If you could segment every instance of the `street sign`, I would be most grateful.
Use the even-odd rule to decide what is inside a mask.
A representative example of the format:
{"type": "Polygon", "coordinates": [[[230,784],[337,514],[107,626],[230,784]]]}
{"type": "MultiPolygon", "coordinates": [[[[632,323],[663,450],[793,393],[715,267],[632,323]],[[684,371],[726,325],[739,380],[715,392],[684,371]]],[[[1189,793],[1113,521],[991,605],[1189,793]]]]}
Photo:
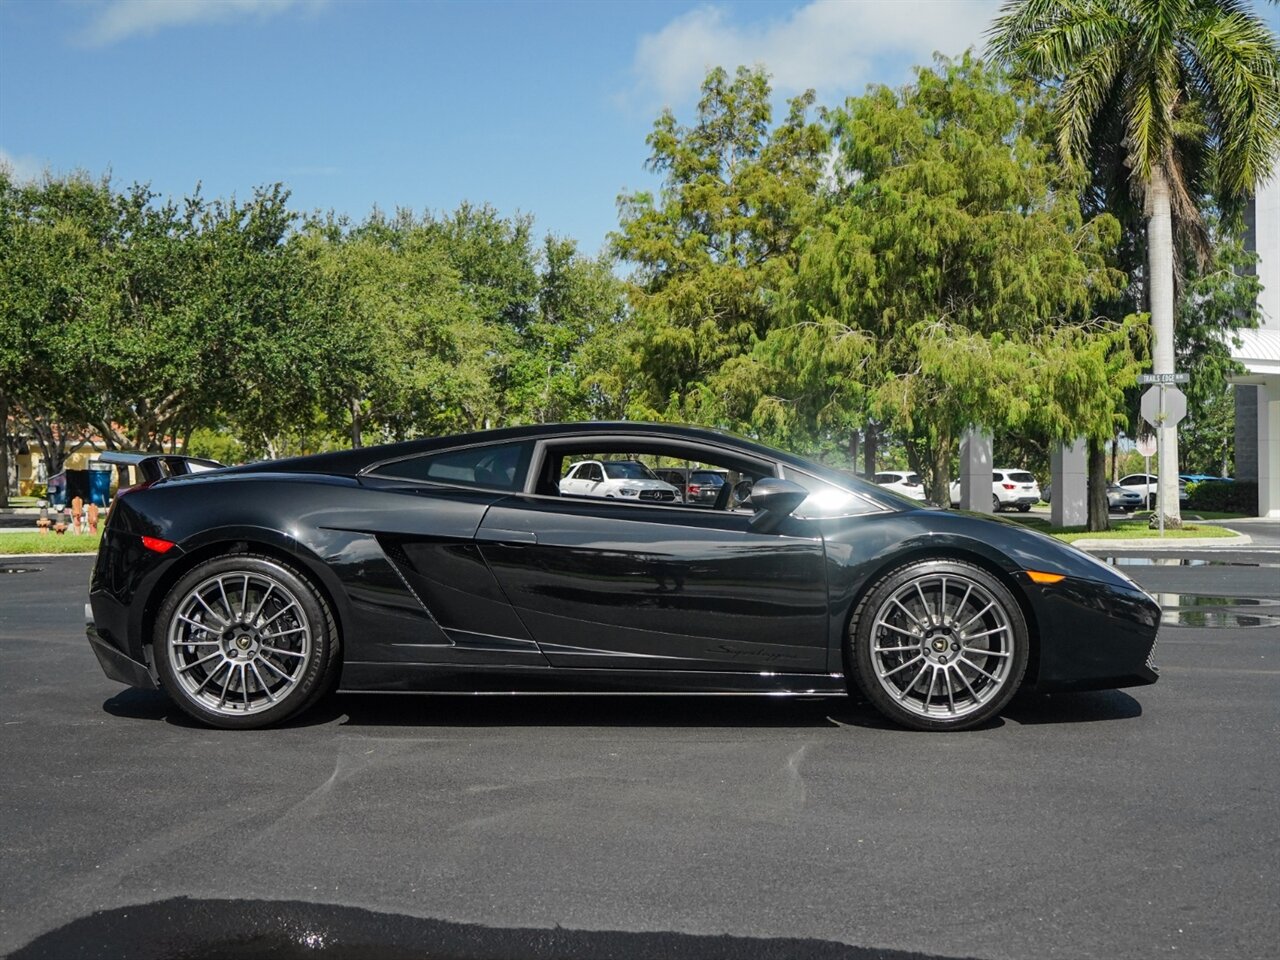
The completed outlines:
{"type": "Polygon", "coordinates": [[[1191,377],[1186,373],[1169,373],[1157,374],[1151,373],[1139,375],[1138,380],[1139,384],[1172,384],[1189,383],[1191,377]]]}
{"type": "Polygon", "coordinates": [[[1139,438],[1136,443],[1136,448],[1138,453],[1146,459],[1156,454],[1157,447],[1157,442],[1154,435],[1147,435],[1139,438]]]}
{"type": "Polygon", "coordinates": [[[1161,383],[1151,387],[1142,395],[1140,406],[1142,418],[1154,426],[1174,426],[1186,416],[1186,395],[1176,387],[1161,383]]]}

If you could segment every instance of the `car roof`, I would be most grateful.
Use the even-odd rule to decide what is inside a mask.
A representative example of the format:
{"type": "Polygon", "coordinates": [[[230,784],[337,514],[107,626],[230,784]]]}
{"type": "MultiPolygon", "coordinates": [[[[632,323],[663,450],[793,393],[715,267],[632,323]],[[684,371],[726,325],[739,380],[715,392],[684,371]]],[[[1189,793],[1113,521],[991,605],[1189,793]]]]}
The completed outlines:
{"type": "Polygon", "coordinates": [[[748,453],[805,468],[814,466],[803,459],[725,430],[679,424],[632,421],[583,421],[567,423],[534,424],[411,440],[388,444],[252,463],[227,469],[222,473],[297,472],[355,475],[380,462],[432,451],[473,445],[557,438],[571,439],[576,435],[647,436],[657,433],[673,438],[731,446],[748,453]]]}
{"type": "Polygon", "coordinates": [[[851,483],[857,492],[880,506],[893,510],[904,509],[904,505],[881,491],[875,484],[824,465],[722,429],[679,424],[632,421],[582,421],[578,422],[526,425],[406,441],[351,450],[329,452],[273,461],[263,461],[217,471],[217,476],[251,473],[303,473],[353,477],[381,463],[431,452],[472,446],[551,439],[572,441],[575,436],[644,437],[657,436],[725,447],[740,454],[778,462],[848,488],[851,483]]]}

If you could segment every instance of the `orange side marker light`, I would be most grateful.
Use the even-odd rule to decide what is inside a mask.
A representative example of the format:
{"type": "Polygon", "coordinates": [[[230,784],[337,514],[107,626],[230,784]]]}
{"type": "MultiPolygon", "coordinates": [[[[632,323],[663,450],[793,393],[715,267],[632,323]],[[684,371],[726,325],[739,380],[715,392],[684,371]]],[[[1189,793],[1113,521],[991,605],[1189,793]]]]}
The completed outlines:
{"type": "Polygon", "coordinates": [[[1065,579],[1065,575],[1060,574],[1028,570],[1026,573],[1033,582],[1041,584],[1053,584],[1065,579]]]}

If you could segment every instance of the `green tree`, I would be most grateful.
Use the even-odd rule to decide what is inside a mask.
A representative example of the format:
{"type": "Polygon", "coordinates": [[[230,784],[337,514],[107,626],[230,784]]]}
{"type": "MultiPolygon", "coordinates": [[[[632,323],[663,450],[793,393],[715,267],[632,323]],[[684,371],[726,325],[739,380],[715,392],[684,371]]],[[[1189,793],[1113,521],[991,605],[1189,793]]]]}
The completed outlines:
{"type": "Polygon", "coordinates": [[[50,473],[60,471],[66,458],[89,439],[91,432],[85,412],[95,396],[96,385],[87,375],[83,359],[103,314],[109,312],[113,296],[105,252],[116,218],[114,197],[106,180],[96,181],[79,174],[60,179],[47,178],[38,184],[17,185],[5,170],[0,170],[0,406],[5,406],[21,430],[35,442],[50,473]]]}
{"type": "Polygon", "coordinates": [[[839,417],[862,396],[875,417],[896,432],[936,503],[947,503],[950,472],[961,433],[969,426],[1033,430],[1053,439],[1110,430],[1120,396],[1116,384],[1133,378],[1130,342],[1138,322],[1101,320],[1091,312],[1096,299],[1117,289],[1124,278],[1107,263],[1119,230],[1113,217],[1084,218],[1073,187],[1038,135],[1043,126],[1044,104],[1028,85],[1010,85],[1003,73],[968,56],[917,70],[917,82],[899,90],[876,86],[831,115],[840,155],[835,171],[839,189],[820,225],[805,237],[794,283],[787,288],[791,324],[773,331],[751,359],[778,383],[757,402],[758,416],[795,410],[802,422],[814,409],[839,417]]]}
{"type": "Polygon", "coordinates": [[[521,332],[517,354],[512,365],[512,406],[518,419],[535,422],[554,422],[621,414],[606,391],[609,372],[617,365],[621,353],[620,328],[624,321],[623,283],[614,275],[609,258],[588,258],[579,253],[575,241],[548,236],[543,245],[535,313],[521,332]]]}
{"type": "MultiPolygon", "coordinates": [[[[1003,60],[1056,87],[1057,146],[1066,162],[1108,167],[1111,179],[1125,178],[1143,206],[1146,223],[1148,263],[1145,286],[1154,328],[1154,371],[1173,373],[1175,355],[1174,222],[1194,233],[1201,226],[1196,202],[1198,170],[1211,168],[1218,193],[1227,201],[1250,194],[1267,174],[1280,143],[1280,47],[1264,23],[1237,0],[1009,0],[993,27],[991,49],[1003,60]]],[[[1159,501],[1169,526],[1180,525],[1176,481],[1178,458],[1176,429],[1166,427],[1161,452],[1159,501]]]]}
{"type": "Polygon", "coordinates": [[[631,291],[636,353],[631,371],[638,388],[631,411],[634,416],[716,423],[730,420],[724,388],[714,378],[728,359],[750,352],[777,321],[777,292],[795,268],[794,240],[811,219],[829,140],[823,126],[808,117],[815,98],[811,91],[790,101],[786,118],[774,126],[769,84],[765,72],[740,67],[733,76],[717,67],[705,79],[694,124],[682,126],[669,109],[660,116],[647,140],[652,151],[647,166],[665,178],[659,197],[642,191],[619,197],[621,227],[612,239],[618,256],[636,266],[631,291]]]}

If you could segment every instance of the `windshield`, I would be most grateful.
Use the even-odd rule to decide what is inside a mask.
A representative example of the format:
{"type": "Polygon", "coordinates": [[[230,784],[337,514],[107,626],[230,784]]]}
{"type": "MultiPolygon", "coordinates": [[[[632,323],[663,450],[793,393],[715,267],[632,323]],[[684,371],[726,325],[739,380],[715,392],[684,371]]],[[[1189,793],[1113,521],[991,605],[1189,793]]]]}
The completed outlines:
{"type": "Polygon", "coordinates": [[[649,469],[639,462],[631,461],[604,462],[603,466],[606,476],[610,479],[657,480],[657,478],[649,469]]]}

